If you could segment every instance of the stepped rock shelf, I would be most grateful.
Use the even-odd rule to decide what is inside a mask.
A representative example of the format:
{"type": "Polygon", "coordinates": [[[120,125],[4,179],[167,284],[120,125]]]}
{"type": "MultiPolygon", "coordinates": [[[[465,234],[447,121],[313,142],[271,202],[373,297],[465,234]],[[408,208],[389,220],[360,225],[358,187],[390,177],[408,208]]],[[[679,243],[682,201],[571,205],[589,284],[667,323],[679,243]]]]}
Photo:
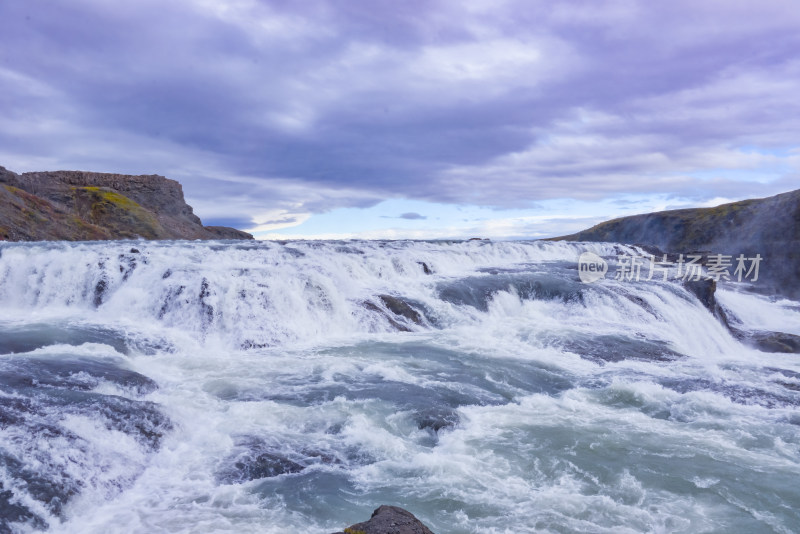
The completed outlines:
{"type": "Polygon", "coordinates": [[[128,239],[169,240],[178,239],[254,239],[251,234],[233,228],[218,226],[205,226],[185,201],[181,183],[156,175],[128,175],[75,171],[33,172],[17,174],[0,166],[0,240],[13,241],[82,241],[128,239]]]}

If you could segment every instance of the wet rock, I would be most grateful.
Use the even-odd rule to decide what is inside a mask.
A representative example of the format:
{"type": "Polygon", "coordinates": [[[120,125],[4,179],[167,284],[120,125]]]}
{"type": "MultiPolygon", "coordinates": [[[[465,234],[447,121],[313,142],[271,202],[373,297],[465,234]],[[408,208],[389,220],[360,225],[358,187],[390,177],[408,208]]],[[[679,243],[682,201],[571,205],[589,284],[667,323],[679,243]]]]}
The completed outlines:
{"type": "Polygon", "coordinates": [[[135,269],[137,268],[138,264],[136,256],[129,255],[123,254],[118,255],[119,267],[118,265],[119,271],[123,276],[123,281],[128,279],[135,269]]]}
{"type": "Polygon", "coordinates": [[[732,325],[725,311],[716,301],[715,294],[717,286],[714,280],[703,279],[695,281],[685,281],[682,286],[699,299],[702,304],[737,338],[743,342],[750,345],[763,352],[778,353],[800,353],[800,336],[788,333],[763,331],[759,332],[749,332],[732,325]]]}
{"type": "Polygon", "coordinates": [[[705,279],[697,280],[686,281],[682,284],[684,288],[698,298],[703,305],[713,313],[714,309],[717,304],[715,298],[716,284],[715,280],[705,279]]]}
{"type": "Polygon", "coordinates": [[[44,530],[50,525],[42,518],[36,515],[17,500],[12,492],[4,489],[3,483],[0,481],[0,533],[10,533],[15,531],[11,529],[13,523],[26,523],[35,529],[44,530]]]}
{"type": "Polygon", "coordinates": [[[492,276],[474,276],[443,282],[437,285],[438,296],[442,300],[457,305],[468,305],[484,312],[488,311],[489,303],[498,292],[509,292],[515,294],[522,300],[560,300],[566,302],[583,302],[583,284],[577,281],[569,280],[550,273],[525,273],[505,272],[501,270],[491,270],[492,276]]]}
{"type": "Polygon", "coordinates": [[[335,534],[432,534],[434,533],[412,514],[406,510],[395,506],[383,505],[374,511],[369,521],[364,522],[352,525],[335,534]]]}
{"type": "Polygon", "coordinates": [[[420,313],[413,308],[406,302],[400,298],[385,294],[383,295],[378,295],[378,297],[389,310],[394,314],[403,317],[416,324],[421,325],[422,323],[422,317],[420,313]]]}
{"type": "Polygon", "coordinates": [[[112,346],[116,351],[128,355],[131,351],[125,334],[111,329],[97,328],[88,328],[69,326],[52,327],[39,324],[31,324],[12,329],[5,329],[0,337],[0,354],[20,353],[29,352],[42,347],[55,344],[78,345],[86,343],[97,343],[112,346]]]}
{"type": "Polygon", "coordinates": [[[97,387],[101,381],[107,381],[140,395],[151,393],[158,387],[155,381],[139,373],[126,369],[107,361],[99,361],[81,357],[43,358],[29,357],[31,358],[18,357],[14,358],[6,358],[0,368],[0,385],[17,392],[21,388],[35,388],[39,390],[45,387],[59,389],[89,391],[97,387]]]}
{"type": "Polygon", "coordinates": [[[214,307],[206,301],[212,294],[210,288],[210,284],[207,278],[202,279],[200,290],[198,297],[200,306],[200,312],[202,324],[206,327],[212,323],[214,319],[214,307]]]}
{"type": "Polygon", "coordinates": [[[48,515],[63,517],[65,505],[87,486],[95,486],[112,494],[130,484],[137,473],[130,471],[113,474],[121,466],[109,465],[111,458],[103,454],[104,447],[97,447],[93,439],[113,439],[116,435],[96,436],[105,429],[130,435],[139,443],[143,452],[156,451],[163,437],[173,426],[155,403],[93,391],[102,382],[116,383],[133,394],[143,394],[156,389],[156,383],[144,376],[117,366],[108,361],[93,361],[87,358],[44,358],[36,356],[4,356],[0,362],[0,389],[9,397],[0,403],[0,427],[4,436],[4,445],[0,452],[0,472],[4,473],[0,486],[0,533],[24,531],[47,528],[48,515]],[[71,430],[66,422],[73,416],[98,423],[91,431],[71,430]],[[108,479],[99,481],[93,476],[101,470],[111,471],[108,479]]]}
{"type": "Polygon", "coordinates": [[[377,296],[380,305],[373,302],[367,301],[363,303],[364,308],[383,316],[392,327],[399,331],[406,332],[411,331],[407,323],[419,325],[425,324],[425,320],[422,314],[408,302],[398,297],[386,294],[382,294],[377,296]]]}
{"type": "MultiPolygon", "coordinates": [[[[4,429],[10,426],[22,424],[25,420],[24,414],[33,410],[32,404],[29,399],[23,399],[11,397],[4,398],[2,403],[0,403],[0,429],[4,429]]],[[[0,375],[0,381],[2,381],[2,375],[0,375]]]]}
{"type": "Polygon", "coordinates": [[[639,296],[629,293],[625,292],[620,295],[627,299],[647,312],[657,318],[660,317],[658,313],[646,300],[639,296]]]}
{"type": "Polygon", "coordinates": [[[257,479],[273,477],[284,474],[297,473],[303,470],[303,466],[285,457],[278,454],[268,452],[264,452],[254,456],[242,456],[228,469],[220,473],[220,479],[228,483],[241,483],[257,479]]]}
{"type": "Polygon", "coordinates": [[[334,452],[312,447],[308,448],[300,444],[288,444],[281,441],[266,439],[256,436],[238,436],[235,441],[235,447],[231,455],[222,461],[216,470],[216,477],[218,481],[227,484],[238,484],[245,483],[250,481],[298,473],[313,465],[338,465],[343,462],[334,452]]]}
{"type": "Polygon", "coordinates": [[[376,313],[384,317],[389,323],[392,327],[398,331],[405,332],[411,332],[410,328],[402,324],[385,311],[372,302],[366,301],[368,302],[363,303],[364,308],[371,311],[376,313]]]}
{"type": "Polygon", "coordinates": [[[417,261],[419,262],[417,262],[422,268],[424,273],[427,275],[433,274],[433,273],[432,269],[428,266],[426,262],[417,261]]]}
{"type": "Polygon", "coordinates": [[[72,414],[84,416],[103,422],[106,427],[126,433],[151,450],[157,450],[163,437],[172,427],[168,419],[153,402],[94,392],[102,381],[113,383],[137,395],[147,394],[158,388],[154,381],[138,373],[118,367],[109,362],[95,361],[83,358],[75,359],[5,358],[0,367],[0,388],[16,395],[12,402],[5,403],[0,412],[0,426],[24,425],[38,425],[36,433],[41,434],[46,431],[63,437],[62,427],[50,424],[47,413],[72,414]]]}
{"type": "Polygon", "coordinates": [[[701,279],[699,280],[688,280],[683,282],[683,287],[692,294],[721,322],[729,329],[731,328],[727,315],[723,309],[716,300],[715,295],[717,287],[716,281],[709,279],[701,279]]]}
{"type": "MultiPolygon", "coordinates": [[[[20,532],[20,523],[43,530],[49,526],[43,515],[43,509],[54,516],[63,517],[63,508],[69,499],[79,492],[83,484],[81,480],[66,471],[53,469],[53,465],[46,463],[34,469],[29,467],[12,455],[0,452],[0,469],[4,473],[5,481],[0,481],[0,533],[20,532]],[[27,498],[20,498],[20,494],[27,494],[27,498]]],[[[79,449],[83,445],[77,436],[66,433],[51,432],[49,428],[36,425],[29,428],[41,440],[58,438],[69,442],[71,446],[79,449]]]]}
{"type": "Polygon", "coordinates": [[[764,352],[777,353],[789,353],[800,354],[800,336],[792,334],[780,332],[756,332],[747,338],[756,348],[764,352]]]}
{"type": "Polygon", "coordinates": [[[100,279],[97,283],[94,289],[94,293],[93,302],[95,307],[99,307],[103,302],[103,298],[108,287],[108,283],[106,279],[100,279]]]}
{"type": "Polygon", "coordinates": [[[589,337],[575,337],[559,342],[563,349],[578,354],[583,358],[602,365],[612,362],[618,362],[628,360],[667,362],[679,359],[683,356],[662,342],[642,340],[622,336],[606,335],[589,337]]]}
{"type": "Polygon", "coordinates": [[[662,258],[666,253],[659,248],[655,246],[647,244],[641,243],[635,243],[634,246],[640,248],[645,252],[652,255],[657,258],[662,258]]]}
{"type": "Polygon", "coordinates": [[[15,481],[21,481],[23,486],[30,497],[43,504],[49,512],[56,516],[63,517],[63,509],[66,503],[80,491],[84,484],[79,478],[67,473],[51,473],[43,474],[27,466],[11,456],[3,455],[0,459],[0,465],[15,481]]]}
{"type": "Polygon", "coordinates": [[[431,408],[420,411],[416,414],[414,420],[420,430],[429,429],[435,432],[447,428],[451,428],[458,424],[460,420],[458,413],[454,409],[438,408],[431,408]]]}
{"type": "Polygon", "coordinates": [[[800,398],[792,392],[792,388],[785,388],[790,391],[777,391],[762,387],[743,384],[723,380],[719,381],[701,378],[695,379],[666,378],[658,381],[664,387],[683,394],[696,391],[710,391],[725,396],[734,403],[752,406],[759,406],[770,409],[781,408],[795,408],[800,405],[800,398]]]}
{"type": "Polygon", "coordinates": [[[117,430],[131,436],[141,444],[152,450],[158,450],[165,435],[173,428],[171,422],[160,410],[157,404],[147,401],[139,401],[111,395],[78,392],[74,394],[64,395],[72,404],[63,408],[66,413],[92,414],[95,419],[103,421],[107,428],[117,430]]]}

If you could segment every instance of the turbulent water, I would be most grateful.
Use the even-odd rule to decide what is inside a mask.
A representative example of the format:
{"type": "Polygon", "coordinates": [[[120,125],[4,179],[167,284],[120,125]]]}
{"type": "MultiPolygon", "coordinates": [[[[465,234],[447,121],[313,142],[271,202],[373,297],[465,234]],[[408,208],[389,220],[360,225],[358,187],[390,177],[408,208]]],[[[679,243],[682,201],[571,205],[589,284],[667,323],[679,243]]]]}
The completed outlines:
{"type": "MultiPolygon", "coordinates": [[[[634,251],[601,243],[477,242],[117,243],[4,244],[0,255],[0,532],[118,533],[328,533],[367,518],[380,503],[407,507],[437,533],[619,532],[800,532],[800,355],[762,353],[742,343],[689,292],[673,282],[578,281],[577,256],[586,250],[608,257],[634,251]]],[[[800,333],[799,304],[751,295],[731,286],[716,292],[719,301],[739,328],[800,333]]]]}

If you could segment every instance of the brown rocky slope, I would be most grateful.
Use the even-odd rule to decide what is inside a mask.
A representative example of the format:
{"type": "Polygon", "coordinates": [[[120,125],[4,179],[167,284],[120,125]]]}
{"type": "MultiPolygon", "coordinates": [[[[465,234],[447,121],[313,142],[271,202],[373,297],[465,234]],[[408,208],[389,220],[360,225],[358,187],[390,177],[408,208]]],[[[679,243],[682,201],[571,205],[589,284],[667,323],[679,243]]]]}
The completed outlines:
{"type": "Polygon", "coordinates": [[[670,253],[698,253],[731,255],[734,259],[740,253],[752,258],[757,254],[763,258],[758,281],[752,289],[800,300],[800,189],[766,198],[753,199],[730,203],[711,208],[679,209],[619,218],[604,222],[578,233],[552,239],[576,241],[602,241],[651,246],[670,253]]]}
{"type": "Polygon", "coordinates": [[[74,241],[83,240],[142,239],[157,240],[182,239],[254,239],[251,234],[227,227],[205,226],[185,201],[180,183],[157,175],[141,175],[137,176],[76,171],[36,172],[17,174],[0,166],[0,240],[16,241],[63,240],[74,241]]]}

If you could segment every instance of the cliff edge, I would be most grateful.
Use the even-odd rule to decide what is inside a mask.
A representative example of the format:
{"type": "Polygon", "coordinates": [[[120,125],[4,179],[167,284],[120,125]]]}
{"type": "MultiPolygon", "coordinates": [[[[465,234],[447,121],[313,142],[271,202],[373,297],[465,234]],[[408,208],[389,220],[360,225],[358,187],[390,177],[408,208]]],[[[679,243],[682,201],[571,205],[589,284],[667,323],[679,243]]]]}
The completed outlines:
{"type": "Polygon", "coordinates": [[[681,209],[624,217],[611,220],[575,234],[559,237],[552,240],[599,241],[653,246],[665,252],[685,254],[695,252],[753,257],[758,253],[763,258],[759,278],[753,289],[800,299],[800,189],[766,198],[740,201],[709,208],[681,209]]]}
{"type": "Polygon", "coordinates": [[[83,240],[142,239],[157,240],[182,239],[253,239],[252,235],[232,228],[215,226],[205,226],[185,201],[180,183],[157,175],[141,175],[137,176],[77,171],[32,172],[17,174],[0,166],[0,240],[17,241],[62,240],[76,241],[83,240]]]}

